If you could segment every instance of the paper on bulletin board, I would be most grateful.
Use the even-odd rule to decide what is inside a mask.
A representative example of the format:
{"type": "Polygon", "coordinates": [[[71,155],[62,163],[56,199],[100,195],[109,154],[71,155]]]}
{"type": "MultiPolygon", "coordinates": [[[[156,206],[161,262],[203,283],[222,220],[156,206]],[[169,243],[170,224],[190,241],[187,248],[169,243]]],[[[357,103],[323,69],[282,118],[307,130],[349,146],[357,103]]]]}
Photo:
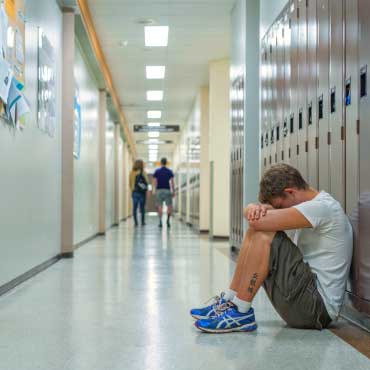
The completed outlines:
{"type": "Polygon", "coordinates": [[[5,0],[5,8],[9,18],[14,22],[16,21],[16,15],[17,11],[16,6],[16,0],[5,0]]]}

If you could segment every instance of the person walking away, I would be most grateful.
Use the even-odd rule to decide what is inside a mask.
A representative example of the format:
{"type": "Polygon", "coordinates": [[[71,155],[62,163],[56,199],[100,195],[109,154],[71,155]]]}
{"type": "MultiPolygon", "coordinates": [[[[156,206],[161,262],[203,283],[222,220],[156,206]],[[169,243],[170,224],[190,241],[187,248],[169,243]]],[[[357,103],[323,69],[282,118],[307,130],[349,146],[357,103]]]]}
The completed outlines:
{"type": "Polygon", "coordinates": [[[134,162],[133,168],[130,174],[130,189],[132,194],[133,204],[133,212],[135,227],[139,226],[138,225],[137,213],[138,207],[140,207],[141,217],[141,223],[143,227],[145,224],[145,215],[146,193],[148,191],[148,187],[149,181],[147,175],[144,170],[144,164],[143,160],[139,159],[134,162]]]}
{"type": "Polygon", "coordinates": [[[170,220],[172,213],[172,200],[174,197],[174,175],[172,171],[167,167],[167,159],[162,157],[161,162],[161,168],[157,169],[154,174],[153,189],[155,189],[156,200],[156,204],[160,221],[159,222],[159,227],[162,227],[163,203],[165,203],[167,207],[167,227],[170,228],[170,220]]]}

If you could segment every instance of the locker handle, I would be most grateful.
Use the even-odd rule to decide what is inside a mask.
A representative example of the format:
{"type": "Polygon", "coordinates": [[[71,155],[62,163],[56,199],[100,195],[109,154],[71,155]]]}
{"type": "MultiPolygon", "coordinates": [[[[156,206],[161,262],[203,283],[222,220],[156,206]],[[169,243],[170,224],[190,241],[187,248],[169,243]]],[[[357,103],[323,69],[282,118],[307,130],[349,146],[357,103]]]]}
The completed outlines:
{"type": "Polygon", "coordinates": [[[292,114],[290,118],[290,133],[294,133],[294,114],[292,114]]]}
{"type": "Polygon", "coordinates": [[[346,106],[350,106],[351,104],[351,78],[349,78],[346,80],[345,89],[345,104],[346,106]]]}
{"type": "Polygon", "coordinates": [[[264,137],[262,134],[261,139],[261,149],[265,148],[264,147],[264,137]]]}
{"type": "Polygon", "coordinates": [[[284,121],[283,130],[283,136],[286,137],[287,137],[288,133],[287,120],[284,121]]]}
{"type": "Polygon", "coordinates": [[[362,98],[366,96],[367,96],[367,64],[360,69],[360,97],[362,98]]]}
{"type": "Polygon", "coordinates": [[[300,131],[303,127],[303,112],[302,107],[299,111],[299,129],[300,131]]]}
{"type": "Polygon", "coordinates": [[[330,109],[331,113],[335,113],[336,111],[336,89],[334,86],[332,89],[331,87],[330,98],[330,109]]]}
{"type": "Polygon", "coordinates": [[[312,117],[312,101],[308,106],[308,125],[312,125],[313,122],[312,117]]]}
{"type": "Polygon", "coordinates": [[[324,103],[323,100],[323,96],[322,94],[319,98],[318,106],[319,116],[319,120],[323,119],[324,105],[323,107],[324,103]]]}
{"type": "Polygon", "coordinates": [[[280,139],[280,125],[277,125],[276,128],[276,140],[279,141],[280,139]]]}

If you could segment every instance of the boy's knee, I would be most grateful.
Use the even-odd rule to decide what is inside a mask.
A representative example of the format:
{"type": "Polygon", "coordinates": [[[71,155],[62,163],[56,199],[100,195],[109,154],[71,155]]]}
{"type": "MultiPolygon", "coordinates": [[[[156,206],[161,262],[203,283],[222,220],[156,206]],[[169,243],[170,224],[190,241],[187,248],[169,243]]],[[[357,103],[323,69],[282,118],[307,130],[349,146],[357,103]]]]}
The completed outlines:
{"type": "Polygon", "coordinates": [[[272,241],[274,238],[276,233],[275,232],[261,231],[254,231],[253,234],[253,240],[260,243],[267,244],[271,245],[272,241]]]}

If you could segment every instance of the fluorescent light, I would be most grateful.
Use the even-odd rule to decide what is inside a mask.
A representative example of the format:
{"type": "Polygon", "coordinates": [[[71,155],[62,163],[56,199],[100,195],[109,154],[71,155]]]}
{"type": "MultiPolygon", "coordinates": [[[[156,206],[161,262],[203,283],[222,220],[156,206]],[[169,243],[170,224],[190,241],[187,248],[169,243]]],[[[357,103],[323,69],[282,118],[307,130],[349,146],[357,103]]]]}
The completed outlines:
{"type": "Polygon", "coordinates": [[[147,100],[150,101],[162,101],[163,99],[163,91],[159,90],[150,90],[152,91],[147,91],[147,100]]]}
{"type": "Polygon", "coordinates": [[[161,124],[157,122],[149,122],[147,125],[150,127],[160,127],[161,124]]]}
{"type": "Polygon", "coordinates": [[[158,138],[160,134],[158,133],[160,132],[154,131],[150,131],[152,132],[148,132],[148,137],[151,138],[158,138]]]}
{"type": "Polygon", "coordinates": [[[149,139],[149,141],[148,139],[149,143],[152,143],[150,144],[155,143],[159,143],[159,140],[157,139],[149,139]]]}
{"type": "Polygon", "coordinates": [[[168,39],[169,27],[167,26],[146,26],[145,29],[145,46],[150,47],[164,47],[168,45],[168,39]]]}
{"type": "Polygon", "coordinates": [[[148,149],[153,150],[158,150],[158,145],[156,144],[152,144],[148,146],[148,149]]]}
{"type": "Polygon", "coordinates": [[[162,117],[162,111],[148,111],[147,113],[147,117],[150,119],[158,119],[162,117]]]}
{"type": "Polygon", "coordinates": [[[164,66],[146,66],[146,78],[149,79],[164,79],[165,77],[165,73],[166,67],[164,66]]]}

